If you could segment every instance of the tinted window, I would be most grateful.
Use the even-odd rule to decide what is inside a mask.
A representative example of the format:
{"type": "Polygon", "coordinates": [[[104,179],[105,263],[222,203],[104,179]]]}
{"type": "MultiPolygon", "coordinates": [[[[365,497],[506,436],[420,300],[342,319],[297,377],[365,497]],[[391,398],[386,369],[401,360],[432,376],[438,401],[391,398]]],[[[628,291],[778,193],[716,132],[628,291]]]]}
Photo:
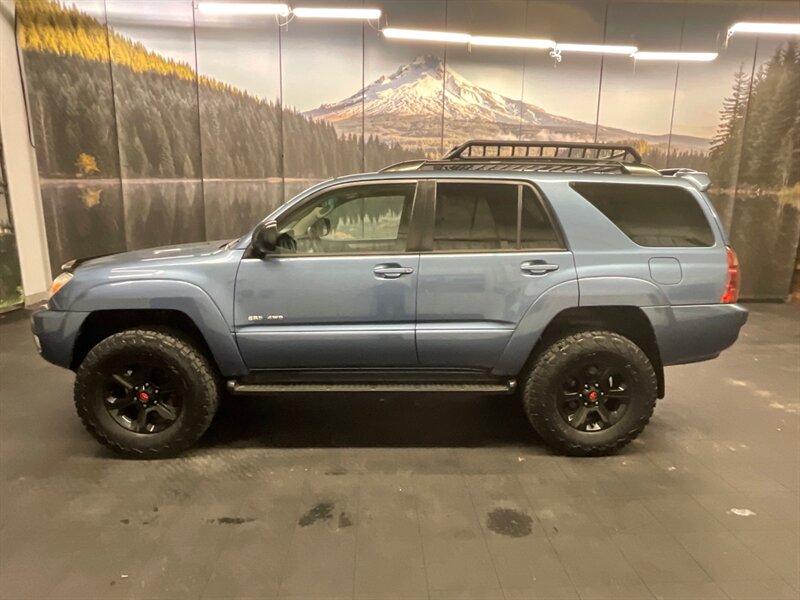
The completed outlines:
{"type": "Polygon", "coordinates": [[[520,185],[471,183],[448,183],[438,182],[437,187],[433,246],[433,250],[445,251],[472,250],[511,250],[521,248],[551,248],[559,245],[550,221],[531,189],[523,186],[525,191],[520,205],[520,185]],[[521,232],[517,227],[521,221],[521,232]],[[520,232],[522,243],[520,247],[520,232]]]}
{"type": "Polygon", "coordinates": [[[547,248],[558,248],[561,244],[550,220],[541,203],[529,186],[522,186],[523,192],[523,202],[521,214],[520,247],[524,249],[547,248]]]}
{"type": "Polygon", "coordinates": [[[708,222],[695,197],[688,190],[673,186],[575,182],[572,187],[599,210],[633,241],[641,246],[654,247],[692,247],[713,245],[714,237],[708,222]]]}
{"type": "Polygon", "coordinates": [[[364,185],[340,188],[318,197],[292,214],[279,224],[280,238],[279,244],[283,253],[317,254],[360,253],[392,253],[405,251],[409,220],[416,186],[412,183],[364,185]]]}

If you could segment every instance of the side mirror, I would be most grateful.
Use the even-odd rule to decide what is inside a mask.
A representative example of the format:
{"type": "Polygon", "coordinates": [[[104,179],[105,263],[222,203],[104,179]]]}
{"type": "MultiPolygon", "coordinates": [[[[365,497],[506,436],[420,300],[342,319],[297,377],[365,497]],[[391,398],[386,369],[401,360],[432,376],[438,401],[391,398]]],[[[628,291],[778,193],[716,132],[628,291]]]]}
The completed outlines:
{"type": "Polygon", "coordinates": [[[252,241],[254,249],[262,256],[274,251],[277,247],[278,235],[277,223],[274,221],[269,221],[260,224],[255,230],[253,234],[252,241]]]}

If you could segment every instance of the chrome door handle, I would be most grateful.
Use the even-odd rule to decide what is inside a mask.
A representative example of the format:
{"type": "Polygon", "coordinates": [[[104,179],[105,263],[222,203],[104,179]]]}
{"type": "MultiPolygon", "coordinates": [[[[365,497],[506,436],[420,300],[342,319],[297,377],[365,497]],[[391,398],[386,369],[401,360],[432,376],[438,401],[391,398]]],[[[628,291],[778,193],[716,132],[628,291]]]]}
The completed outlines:
{"type": "Polygon", "coordinates": [[[404,275],[409,275],[413,273],[415,269],[408,267],[403,267],[399,265],[395,265],[378,265],[374,267],[373,272],[376,277],[386,279],[397,279],[404,275]]]}
{"type": "Polygon", "coordinates": [[[560,267],[557,265],[544,263],[542,262],[531,261],[527,262],[523,262],[520,266],[520,268],[525,275],[532,275],[536,276],[545,275],[551,272],[557,271],[560,267]]]}

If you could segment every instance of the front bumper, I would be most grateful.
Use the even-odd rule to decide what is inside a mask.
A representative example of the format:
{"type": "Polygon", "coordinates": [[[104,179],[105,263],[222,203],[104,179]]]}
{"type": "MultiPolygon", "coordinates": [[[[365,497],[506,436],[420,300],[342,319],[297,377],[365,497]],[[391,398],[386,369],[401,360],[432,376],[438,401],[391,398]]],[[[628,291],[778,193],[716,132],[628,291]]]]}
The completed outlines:
{"type": "Polygon", "coordinates": [[[748,310],[738,304],[714,304],[712,305],[665,306],[643,308],[653,327],[658,344],[662,362],[665,366],[695,362],[714,358],[736,341],[741,328],[747,322],[748,310]]]}
{"type": "Polygon", "coordinates": [[[61,311],[50,310],[46,306],[35,311],[31,318],[31,327],[37,349],[42,357],[49,362],[65,368],[71,368],[74,347],[81,327],[89,312],[61,311]]]}

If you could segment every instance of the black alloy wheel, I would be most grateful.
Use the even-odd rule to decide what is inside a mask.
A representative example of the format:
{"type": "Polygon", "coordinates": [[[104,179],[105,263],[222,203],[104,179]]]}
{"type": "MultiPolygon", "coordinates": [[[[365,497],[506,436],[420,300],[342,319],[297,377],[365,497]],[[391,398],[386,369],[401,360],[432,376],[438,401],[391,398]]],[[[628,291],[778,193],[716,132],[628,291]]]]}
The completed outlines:
{"type": "Polygon", "coordinates": [[[75,406],[86,429],[103,445],[124,456],[136,458],[157,458],[173,456],[193,445],[208,428],[218,408],[221,386],[215,366],[195,341],[181,332],[162,328],[139,327],[115,333],[104,339],[91,349],[77,369],[74,391],[75,406]]]}
{"type": "Polygon", "coordinates": [[[135,362],[123,361],[109,367],[104,375],[104,400],[106,409],[115,422],[127,430],[141,434],[151,434],[163,431],[175,423],[182,409],[181,381],[176,374],[151,360],[139,359],[135,362]]]}
{"type": "Polygon", "coordinates": [[[651,361],[636,343],[616,332],[598,329],[575,332],[554,340],[539,352],[523,376],[525,381],[522,396],[525,411],[534,429],[554,449],[573,456],[595,456],[613,453],[628,444],[641,433],[653,413],[658,394],[658,377],[651,361]]]}
{"type": "Polygon", "coordinates": [[[630,391],[624,375],[624,365],[620,365],[618,357],[611,355],[599,355],[579,362],[567,372],[558,401],[558,411],[562,418],[572,427],[583,432],[595,432],[604,430],[614,425],[622,418],[630,403],[630,391]]]}

